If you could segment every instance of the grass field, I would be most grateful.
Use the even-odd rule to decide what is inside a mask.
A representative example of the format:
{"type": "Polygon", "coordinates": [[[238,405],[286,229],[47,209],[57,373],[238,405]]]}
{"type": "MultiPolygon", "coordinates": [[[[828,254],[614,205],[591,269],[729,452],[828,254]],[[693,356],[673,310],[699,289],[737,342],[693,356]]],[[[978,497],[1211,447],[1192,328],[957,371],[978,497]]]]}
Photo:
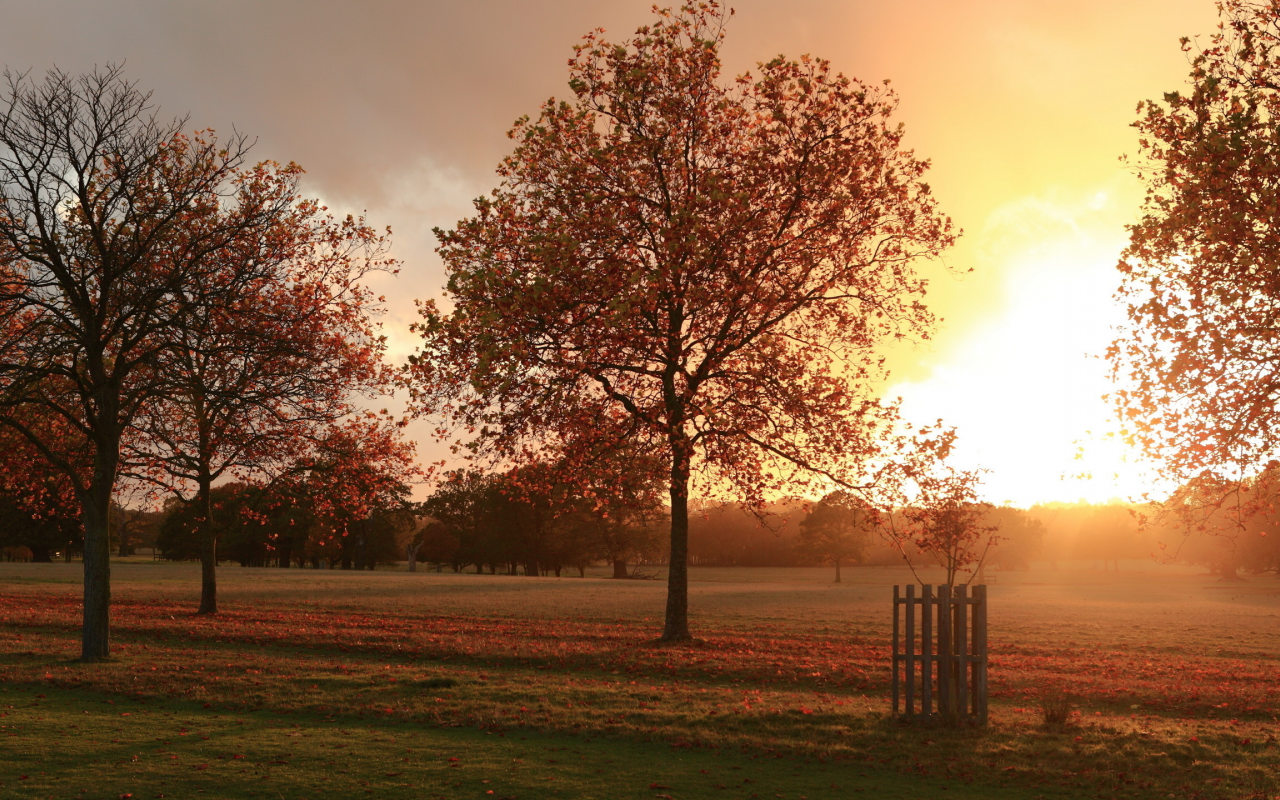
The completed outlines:
{"type": "Polygon", "coordinates": [[[659,581],[293,570],[222,568],[222,615],[195,617],[199,567],[138,561],[113,565],[115,658],[106,664],[78,665],[79,564],[0,564],[0,797],[230,797],[810,798],[860,796],[893,798],[1280,797],[1280,580],[1268,576],[1230,585],[1192,572],[1139,567],[1118,573],[1081,569],[1002,574],[990,590],[992,723],[987,730],[958,732],[902,725],[887,715],[889,587],[910,577],[895,569],[846,569],[844,584],[833,585],[830,570],[693,569],[691,590],[697,645],[658,646],[665,585],[659,581]],[[1045,687],[1064,687],[1080,704],[1076,723],[1063,730],[1043,729],[1036,699],[1045,687]]]}

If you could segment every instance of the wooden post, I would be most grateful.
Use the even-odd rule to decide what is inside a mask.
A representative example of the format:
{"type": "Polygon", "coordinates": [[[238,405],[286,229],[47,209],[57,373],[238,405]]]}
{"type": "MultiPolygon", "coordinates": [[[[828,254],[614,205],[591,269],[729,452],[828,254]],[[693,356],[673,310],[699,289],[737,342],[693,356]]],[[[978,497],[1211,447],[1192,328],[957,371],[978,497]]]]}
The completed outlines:
{"type": "Polygon", "coordinates": [[[927,718],[933,714],[932,684],[933,667],[933,655],[934,651],[932,629],[933,607],[934,603],[931,585],[924,585],[922,589],[921,604],[921,714],[927,718]]]}
{"type": "Polygon", "coordinates": [[[938,618],[937,645],[937,669],[938,681],[937,702],[939,715],[948,720],[954,717],[953,665],[951,635],[952,628],[951,585],[941,585],[937,587],[938,618]]]}
{"type": "Polygon", "coordinates": [[[892,654],[891,664],[892,670],[891,684],[892,688],[892,703],[893,715],[897,716],[899,712],[899,623],[900,589],[899,585],[894,585],[893,592],[892,654]]]}
{"type": "Polygon", "coordinates": [[[957,671],[956,680],[956,713],[962,719],[969,716],[969,620],[969,600],[965,595],[966,586],[962,584],[955,587],[955,607],[956,611],[955,632],[956,660],[957,671]]]}
{"type": "Polygon", "coordinates": [[[987,634],[987,587],[984,585],[974,586],[973,594],[974,600],[973,633],[974,671],[974,684],[973,689],[976,721],[985,727],[988,721],[988,694],[987,677],[988,673],[987,634]]]}
{"type": "Polygon", "coordinates": [[[968,586],[922,585],[918,598],[914,585],[894,586],[891,667],[892,713],[903,720],[940,719],[951,725],[970,723],[986,726],[988,719],[988,665],[987,587],[983,585],[968,586]],[[915,611],[916,604],[921,608],[919,649],[917,653],[915,611]],[[905,607],[905,628],[899,615],[899,607],[905,607]],[[917,659],[919,663],[919,701],[917,705],[917,659]]]}
{"type": "Polygon", "coordinates": [[[915,616],[914,610],[915,600],[915,584],[910,584],[906,588],[905,665],[905,714],[909,719],[915,715],[915,616]]]}

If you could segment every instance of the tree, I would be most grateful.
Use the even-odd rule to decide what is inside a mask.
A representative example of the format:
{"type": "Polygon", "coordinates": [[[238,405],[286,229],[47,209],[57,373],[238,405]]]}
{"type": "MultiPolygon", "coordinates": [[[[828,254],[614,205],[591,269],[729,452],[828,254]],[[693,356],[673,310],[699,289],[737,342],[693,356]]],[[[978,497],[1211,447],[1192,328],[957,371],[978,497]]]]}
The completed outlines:
{"type": "MultiPolygon", "coordinates": [[[[1275,278],[1280,259],[1280,241],[1274,207],[1275,188],[1280,179],[1280,130],[1274,123],[1280,111],[1280,5],[1250,0],[1226,0],[1219,4],[1221,21],[1208,46],[1193,54],[1189,88],[1140,105],[1141,159],[1138,172],[1147,185],[1141,221],[1129,227],[1130,242],[1118,266],[1123,280],[1118,295],[1128,306],[1128,322],[1108,351],[1112,376],[1119,386],[1112,396],[1124,423],[1124,436],[1144,451],[1171,485],[1182,485],[1193,480],[1227,486],[1259,473],[1280,447],[1280,339],[1275,334],[1280,311],[1280,285],[1275,278]]],[[[1183,51],[1194,52],[1190,39],[1182,39],[1183,51]]]]}
{"type": "MultiPolygon", "coordinates": [[[[296,185],[302,169],[268,162],[234,176],[238,206],[255,205],[279,209],[278,217],[213,256],[220,280],[244,289],[227,303],[201,303],[188,314],[173,346],[162,354],[157,372],[158,399],[139,412],[133,423],[140,432],[128,454],[134,471],[198,506],[202,546],[202,590],[198,614],[216,613],[217,542],[212,485],[229,473],[245,479],[281,471],[323,429],[353,412],[352,397],[380,393],[386,382],[382,359],[385,341],[375,333],[371,316],[377,309],[372,293],[359,282],[372,270],[392,268],[385,258],[386,240],[353,216],[339,222],[326,215],[317,201],[300,198],[296,185]]],[[[206,210],[210,218],[188,226],[182,235],[200,235],[201,228],[221,225],[230,211],[213,206],[206,210]]]]}
{"type": "Polygon", "coordinates": [[[835,567],[835,583],[841,583],[841,561],[855,562],[862,558],[867,546],[870,532],[878,526],[879,514],[862,500],[846,491],[838,491],[827,495],[814,506],[800,523],[797,548],[803,555],[822,563],[832,563],[835,567]]]}
{"type": "Polygon", "coordinates": [[[371,567],[378,560],[397,559],[401,548],[395,538],[413,527],[409,499],[411,483],[423,475],[415,460],[415,445],[403,439],[401,425],[387,416],[368,412],[327,426],[271,487],[268,505],[293,505],[315,520],[316,536],[299,542],[284,534],[276,537],[281,567],[287,566],[295,550],[309,549],[314,558],[324,557],[343,566],[371,567]]]}
{"type": "Polygon", "coordinates": [[[496,553],[496,545],[491,534],[491,500],[498,495],[494,477],[477,470],[456,470],[445,474],[434,492],[422,504],[422,510],[443,525],[448,533],[459,542],[451,557],[456,569],[474,562],[478,571],[483,563],[494,563],[503,559],[496,553]]]}
{"type": "Polygon", "coordinates": [[[788,498],[761,506],[701,500],[691,505],[690,534],[690,558],[692,563],[703,566],[752,566],[788,567],[804,565],[805,560],[796,547],[798,525],[792,523],[806,513],[808,503],[788,498]]]}
{"type": "Polygon", "coordinates": [[[577,493],[583,519],[578,529],[584,534],[578,545],[580,558],[604,557],[613,567],[613,579],[629,578],[628,562],[644,558],[660,550],[659,525],[664,515],[662,496],[665,484],[663,459],[656,453],[641,451],[631,445],[613,446],[612,441],[626,440],[621,437],[609,437],[610,445],[595,452],[584,446],[571,446],[561,461],[566,483],[572,483],[575,474],[581,476],[577,493]],[[591,462],[586,470],[575,458],[591,462]]]}
{"type": "MultiPolygon", "coordinates": [[[[1012,507],[1003,506],[990,509],[986,524],[1000,531],[1000,539],[994,543],[986,563],[1003,569],[1029,569],[1033,558],[1043,551],[1046,532],[1045,524],[1026,511],[1012,507]]],[[[1132,516],[1122,509],[1128,519],[1131,529],[1133,525],[1132,516]]]]}
{"type": "Polygon", "coordinates": [[[874,349],[882,341],[927,335],[931,322],[912,262],[937,255],[955,239],[950,220],[940,215],[922,176],[928,164],[902,148],[902,128],[888,124],[896,102],[892,92],[834,74],[826,60],[777,58],[727,84],[721,83],[719,54],[726,16],[714,1],[663,11],[626,44],[608,43],[599,31],[587,35],[570,62],[572,101],[546,102],[537,120],[520,119],[510,134],[517,146],[497,169],[502,183],[450,232],[438,231],[453,309],[447,316],[426,303],[418,329],[424,341],[408,372],[419,414],[446,414],[475,436],[470,443],[477,455],[517,464],[570,441],[622,442],[662,456],[671,513],[665,641],[688,640],[688,505],[692,481],[727,490],[756,506],[786,487],[825,483],[866,492],[911,470],[927,453],[902,432],[895,407],[875,398],[884,369],[874,349]]]}
{"type": "Polygon", "coordinates": [[[416,560],[420,558],[425,562],[437,564],[450,563],[453,559],[460,544],[456,536],[451,533],[447,525],[435,519],[425,522],[415,534],[408,547],[409,563],[409,571],[415,571],[416,560]]]}
{"type": "Polygon", "coordinates": [[[896,514],[886,514],[884,529],[914,572],[913,552],[933,561],[945,571],[945,583],[953,586],[960,572],[969,572],[971,577],[978,574],[991,548],[998,543],[997,527],[988,520],[994,509],[992,505],[978,500],[977,490],[981,472],[944,469],[936,473],[919,477],[915,481],[918,492],[912,503],[896,514]]]}
{"type": "MultiPolygon", "coordinates": [[[[55,551],[66,553],[83,549],[83,530],[72,486],[65,476],[48,462],[30,441],[13,429],[0,426],[0,545],[28,547],[33,561],[48,562],[55,551]]],[[[77,442],[73,432],[56,418],[32,413],[35,409],[28,409],[22,420],[28,428],[38,431],[44,439],[57,443],[60,451],[74,460],[83,443],[77,442]]]]}
{"type": "Polygon", "coordinates": [[[154,399],[159,356],[172,348],[193,307],[235,297],[242,287],[215,280],[219,268],[211,256],[278,214],[275,207],[241,205],[193,234],[188,225],[209,218],[207,208],[222,201],[248,146],[244,137],[182,136],[186,120],[159,121],[145,94],[123,79],[120,68],[110,67],[78,78],[53,70],[40,83],[6,71],[7,91],[0,101],[0,286],[0,423],[23,434],[71,483],[80,506],[85,535],[82,661],[96,661],[108,656],[110,588],[108,512],[119,469],[121,441],[138,411],[154,399]],[[32,407],[62,420],[84,444],[85,466],[24,421],[32,407]]]}

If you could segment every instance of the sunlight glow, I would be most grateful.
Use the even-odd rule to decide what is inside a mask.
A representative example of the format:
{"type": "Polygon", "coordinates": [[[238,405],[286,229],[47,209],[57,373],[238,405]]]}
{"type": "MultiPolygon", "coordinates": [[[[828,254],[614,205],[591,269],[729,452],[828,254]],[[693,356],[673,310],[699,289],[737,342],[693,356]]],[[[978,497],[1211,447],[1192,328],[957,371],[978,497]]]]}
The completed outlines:
{"type": "Polygon", "coordinates": [[[1112,426],[1109,407],[1102,397],[1110,390],[1103,354],[1124,311],[1111,298],[1119,277],[1114,267],[1127,238],[1123,225],[1126,209],[1136,208],[1133,188],[1119,177],[1113,184],[1069,197],[1054,195],[1025,197],[998,208],[978,235],[979,261],[1001,274],[1003,297],[991,306],[991,315],[954,342],[925,380],[896,384],[888,393],[903,396],[905,413],[913,420],[941,419],[958,428],[957,464],[990,469],[984,486],[987,500],[1024,505],[1053,500],[1101,500],[1138,495],[1143,489],[1142,479],[1122,445],[1103,436],[1112,426]]]}

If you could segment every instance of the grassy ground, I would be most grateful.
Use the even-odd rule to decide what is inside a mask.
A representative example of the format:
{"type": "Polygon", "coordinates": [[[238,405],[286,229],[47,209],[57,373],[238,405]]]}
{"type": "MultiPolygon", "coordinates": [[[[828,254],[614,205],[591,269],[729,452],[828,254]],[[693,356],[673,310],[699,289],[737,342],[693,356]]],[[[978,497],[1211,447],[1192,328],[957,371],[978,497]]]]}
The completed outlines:
{"type": "Polygon", "coordinates": [[[887,718],[888,586],[906,578],[896,570],[849,570],[839,587],[821,570],[694,570],[692,597],[701,643],[679,648],[656,646],[664,588],[660,582],[223,568],[224,613],[213,619],[192,616],[199,572],[193,565],[128,563],[115,565],[115,660],[104,665],[77,665],[78,565],[0,565],[0,797],[189,797],[354,797],[830,797],[863,793],[878,797],[1280,797],[1277,709],[1280,684],[1280,581],[1270,578],[1225,585],[1195,574],[1070,571],[1003,575],[991,591],[993,720],[988,730],[955,732],[906,726],[887,718]],[[1043,730],[1035,699],[1045,686],[1062,686],[1079,698],[1080,714],[1067,730],[1043,730]]]}

